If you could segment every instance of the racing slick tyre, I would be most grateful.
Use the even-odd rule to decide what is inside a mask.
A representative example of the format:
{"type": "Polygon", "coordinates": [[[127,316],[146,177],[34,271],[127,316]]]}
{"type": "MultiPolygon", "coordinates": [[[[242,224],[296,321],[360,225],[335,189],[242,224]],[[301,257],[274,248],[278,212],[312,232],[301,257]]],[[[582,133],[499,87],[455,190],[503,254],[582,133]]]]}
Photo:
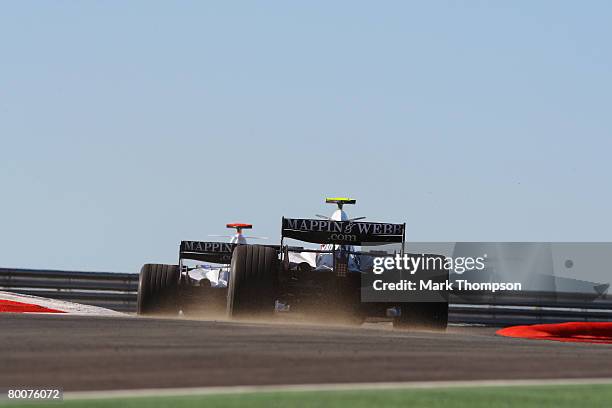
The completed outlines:
{"type": "Polygon", "coordinates": [[[446,330],[448,322],[448,302],[412,302],[408,303],[403,303],[399,305],[400,315],[393,320],[393,327],[399,329],[413,329],[446,330]]]}
{"type": "MultiPolygon", "coordinates": [[[[394,327],[400,329],[421,329],[445,331],[448,323],[448,301],[449,293],[445,289],[441,289],[434,293],[421,293],[418,295],[426,297],[429,301],[424,301],[423,297],[413,302],[405,302],[399,304],[399,315],[394,320],[394,327]]],[[[442,269],[420,270],[418,272],[420,279],[428,279],[442,287],[449,279],[449,270],[445,268],[442,269]]],[[[429,255],[427,258],[432,259],[434,255],[429,255]]],[[[441,256],[435,256],[441,258],[441,256]]]]}
{"type": "Polygon", "coordinates": [[[145,264],[142,268],[140,273],[139,280],[137,306],[137,312],[140,315],[155,314],[178,314],[178,287],[180,276],[179,265],[151,264],[145,264]]]}
{"type": "Polygon", "coordinates": [[[278,274],[278,258],[276,250],[264,246],[254,245],[239,245],[234,250],[231,261],[228,294],[227,299],[227,312],[229,317],[238,319],[251,317],[264,318],[272,316],[274,312],[278,274]]]}

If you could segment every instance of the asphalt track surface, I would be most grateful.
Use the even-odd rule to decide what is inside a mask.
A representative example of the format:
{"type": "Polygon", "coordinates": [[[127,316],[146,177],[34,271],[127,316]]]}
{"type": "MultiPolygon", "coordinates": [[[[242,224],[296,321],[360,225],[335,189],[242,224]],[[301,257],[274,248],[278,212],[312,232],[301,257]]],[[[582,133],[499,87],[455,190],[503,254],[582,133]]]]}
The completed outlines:
{"type": "Polygon", "coordinates": [[[447,333],[417,332],[398,332],[383,324],[355,328],[308,325],[248,323],[140,318],[11,314],[0,314],[0,387],[61,387],[69,391],[182,387],[408,381],[582,378],[612,378],[612,345],[604,345],[526,340],[494,336],[495,328],[473,327],[450,327],[447,333]]]}

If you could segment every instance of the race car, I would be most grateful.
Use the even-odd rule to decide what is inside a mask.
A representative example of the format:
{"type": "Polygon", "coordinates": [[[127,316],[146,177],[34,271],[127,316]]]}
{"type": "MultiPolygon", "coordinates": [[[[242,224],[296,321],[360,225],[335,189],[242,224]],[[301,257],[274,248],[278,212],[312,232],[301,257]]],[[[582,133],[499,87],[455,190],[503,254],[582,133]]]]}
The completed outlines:
{"type": "Polygon", "coordinates": [[[209,313],[220,313],[225,314],[229,271],[229,266],[235,246],[247,244],[247,237],[242,233],[246,229],[251,229],[253,225],[242,223],[230,223],[225,226],[236,231],[230,238],[229,242],[189,241],[180,241],[178,265],[162,264],[146,264],[142,267],[139,278],[137,313],[142,315],[149,314],[166,314],[175,315],[181,312],[186,315],[199,315],[209,313]]]}
{"type": "MultiPolygon", "coordinates": [[[[227,302],[227,311],[230,318],[240,319],[252,317],[263,318],[271,317],[275,312],[292,312],[304,315],[312,314],[317,316],[359,325],[368,317],[392,317],[395,328],[425,328],[445,330],[448,320],[448,297],[441,296],[438,301],[390,301],[362,302],[361,297],[364,274],[371,273],[372,261],[377,251],[359,251],[356,247],[383,244],[396,244],[403,256],[405,241],[405,224],[379,223],[360,221],[366,217],[349,218],[343,206],[355,204],[357,200],[346,198],[329,198],[325,201],[338,207],[330,217],[320,216],[316,219],[282,218],[281,239],[280,246],[243,245],[235,248],[231,261],[227,302]],[[313,249],[284,245],[287,238],[320,245],[319,249],[313,249]]],[[[448,269],[435,271],[436,279],[448,279],[448,269]]]]}

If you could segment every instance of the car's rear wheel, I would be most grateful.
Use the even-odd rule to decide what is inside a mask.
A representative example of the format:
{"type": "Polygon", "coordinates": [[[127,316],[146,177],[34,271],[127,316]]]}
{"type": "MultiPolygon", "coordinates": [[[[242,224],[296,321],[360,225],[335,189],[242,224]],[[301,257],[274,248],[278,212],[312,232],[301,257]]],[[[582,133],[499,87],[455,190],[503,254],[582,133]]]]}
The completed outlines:
{"type": "Polygon", "coordinates": [[[137,309],[137,313],[141,315],[156,314],[178,314],[178,287],[180,276],[180,271],[178,265],[154,264],[145,264],[141,270],[139,278],[137,309]]]}
{"type": "Polygon", "coordinates": [[[412,302],[408,303],[403,303],[399,305],[400,315],[395,318],[393,322],[394,328],[403,329],[446,330],[448,322],[448,302],[412,302]]]}
{"type": "Polygon", "coordinates": [[[234,250],[232,257],[227,302],[227,313],[230,318],[264,318],[272,316],[274,311],[278,278],[278,258],[276,250],[268,247],[256,245],[239,245],[234,250]]]}
{"type": "MultiPolygon", "coordinates": [[[[446,284],[449,279],[449,270],[444,268],[435,270],[420,270],[417,272],[419,277],[423,280],[427,279],[438,285],[440,289],[433,293],[424,292],[418,294],[420,301],[400,303],[399,308],[400,313],[394,320],[394,327],[400,329],[405,329],[446,330],[448,322],[448,301],[449,293],[445,290],[446,284]],[[425,297],[428,301],[423,301],[425,297]]],[[[430,255],[426,258],[433,259],[434,255],[430,255]]]]}

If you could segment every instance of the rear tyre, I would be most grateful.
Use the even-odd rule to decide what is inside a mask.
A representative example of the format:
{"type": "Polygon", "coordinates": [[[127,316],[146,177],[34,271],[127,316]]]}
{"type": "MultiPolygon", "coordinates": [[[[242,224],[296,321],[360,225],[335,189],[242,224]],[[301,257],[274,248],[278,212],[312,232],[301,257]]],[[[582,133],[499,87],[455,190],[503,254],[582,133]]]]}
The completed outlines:
{"type": "MultiPolygon", "coordinates": [[[[400,329],[419,329],[443,331],[446,330],[448,322],[448,301],[449,295],[448,291],[442,289],[436,293],[426,296],[433,301],[425,302],[408,302],[399,304],[400,314],[394,320],[394,327],[400,329]]],[[[443,287],[445,283],[449,280],[449,269],[436,270],[419,270],[418,272],[421,279],[429,279],[443,287]]],[[[428,259],[434,257],[429,254],[428,259]]],[[[419,294],[424,296],[427,294],[419,294]]]]}
{"type": "Polygon", "coordinates": [[[137,309],[138,315],[165,314],[178,314],[178,287],[180,276],[180,271],[178,265],[152,264],[145,264],[141,270],[139,278],[137,309]]]}
{"type": "Polygon", "coordinates": [[[271,317],[274,312],[278,279],[278,258],[276,250],[264,246],[254,245],[239,245],[234,250],[232,257],[227,300],[227,309],[228,317],[237,319],[246,318],[264,318],[271,317]]]}
{"type": "Polygon", "coordinates": [[[447,327],[448,321],[448,302],[413,302],[409,303],[404,303],[400,304],[400,315],[395,318],[393,322],[394,328],[401,329],[415,329],[438,330],[444,331],[447,327]]]}

